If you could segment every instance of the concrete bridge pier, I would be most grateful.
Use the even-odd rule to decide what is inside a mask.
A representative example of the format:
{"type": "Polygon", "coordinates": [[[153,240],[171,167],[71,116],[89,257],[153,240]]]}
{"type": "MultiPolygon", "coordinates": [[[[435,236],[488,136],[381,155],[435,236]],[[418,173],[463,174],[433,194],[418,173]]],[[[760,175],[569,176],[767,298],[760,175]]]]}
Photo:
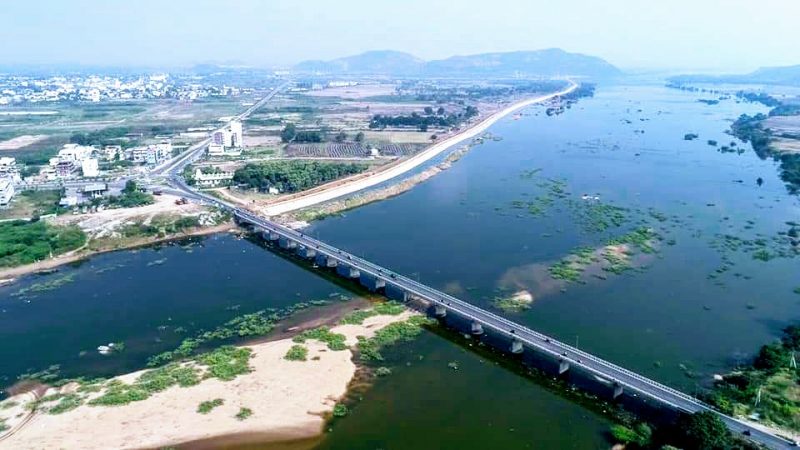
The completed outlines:
{"type": "Polygon", "coordinates": [[[570,366],[569,362],[563,359],[562,358],[559,362],[558,374],[561,375],[565,373],[569,370],[570,366]]]}
{"type": "Polygon", "coordinates": [[[271,231],[269,231],[268,234],[268,240],[272,241],[276,241],[280,239],[280,235],[278,233],[271,231]]]}
{"type": "Polygon", "coordinates": [[[445,307],[442,305],[436,304],[434,307],[434,315],[438,318],[443,318],[447,315],[447,311],[445,307]]]}
{"type": "Polygon", "coordinates": [[[315,263],[320,267],[326,267],[331,268],[337,266],[337,260],[330,258],[325,254],[317,253],[315,257],[315,263]]]}
{"type": "Polygon", "coordinates": [[[366,287],[369,291],[375,292],[379,289],[385,287],[385,281],[376,277],[369,275],[365,273],[361,273],[359,277],[359,281],[362,286],[366,287]]]}
{"type": "Polygon", "coordinates": [[[613,399],[615,400],[622,395],[623,391],[623,387],[620,383],[616,382],[614,382],[613,387],[613,399]]]}
{"type": "Polygon", "coordinates": [[[471,334],[474,335],[479,336],[477,335],[482,335],[484,332],[483,328],[481,324],[475,321],[473,321],[470,326],[471,328],[471,334]]]}
{"type": "Polygon", "coordinates": [[[511,341],[510,352],[513,354],[519,354],[523,352],[523,345],[521,341],[515,339],[511,341]]]}
{"type": "Polygon", "coordinates": [[[358,269],[354,267],[344,264],[338,264],[336,270],[339,275],[348,278],[360,278],[360,273],[358,269]]]}
{"type": "Polygon", "coordinates": [[[285,249],[293,249],[297,247],[297,243],[294,241],[288,238],[284,237],[280,237],[278,241],[279,243],[280,248],[285,249]]]}
{"type": "Polygon", "coordinates": [[[395,285],[391,284],[386,284],[385,289],[385,293],[388,298],[393,300],[397,300],[403,302],[407,302],[408,298],[407,292],[401,288],[395,285]]]}
{"type": "Polygon", "coordinates": [[[300,257],[308,259],[313,259],[316,255],[316,250],[313,249],[302,245],[297,247],[296,252],[300,257]]]}

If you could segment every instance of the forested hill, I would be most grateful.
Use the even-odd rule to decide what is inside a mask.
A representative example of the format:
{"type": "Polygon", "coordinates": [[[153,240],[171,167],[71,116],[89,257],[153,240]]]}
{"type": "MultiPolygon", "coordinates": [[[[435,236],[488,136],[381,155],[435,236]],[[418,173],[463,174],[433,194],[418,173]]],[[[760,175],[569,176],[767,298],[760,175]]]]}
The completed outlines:
{"type": "Polygon", "coordinates": [[[331,74],[383,74],[399,76],[410,75],[445,77],[479,76],[499,77],[538,76],[546,77],[561,76],[570,76],[596,78],[607,78],[621,75],[621,71],[601,58],[576,53],[572,53],[559,49],[545,49],[545,50],[479,54],[463,56],[454,56],[443,60],[424,61],[407,53],[392,51],[373,51],[328,61],[305,61],[295,66],[294,70],[301,72],[317,72],[331,74]]]}

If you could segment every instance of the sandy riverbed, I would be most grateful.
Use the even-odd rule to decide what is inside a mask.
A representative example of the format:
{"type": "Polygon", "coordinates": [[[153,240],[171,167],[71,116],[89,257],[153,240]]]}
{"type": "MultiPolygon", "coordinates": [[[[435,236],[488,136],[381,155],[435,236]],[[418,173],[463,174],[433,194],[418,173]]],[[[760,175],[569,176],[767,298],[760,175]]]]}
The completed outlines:
{"type": "MultiPolygon", "coordinates": [[[[307,341],[308,361],[287,361],[284,356],[293,343],[290,338],[274,341],[250,345],[254,355],[250,362],[253,371],[228,382],[209,378],[197,385],[184,388],[174,387],[153,395],[146,400],[115,407],[83,406],[59,415],[40,413],[16,430],[11,420],[12,434],[0,442],[0,448],[29,449],[87,449],[157,448],[219,436],[248,435],[279,441],[305,439],[320,435],[325,421],[323,415],[331,411],[338,400],[345,395],[348,384],[356,372],[351,350],[331,351],[322,343],[307,341]],[[225,403],[206,414],[195,412],[202,401],[222,398],[225,403]],[[244,421],[234,417],[241,407],[251,408],[253,415],[244,421]]],[[[372,316],[361,325],[342,325],[334,327],[333,331],[345,335],[349,346],[355,345],[358,336],[370,337],[378,330],[391,323],[408,319],[412,313],[408,312],[395,316],[372,316]]],[[[129,383],[138,376],[139,372],[118,377],[129,383]]],[[[31,399],[15,396],[8,400],[22,404],[31,399]]],[[[0,410],[0,417],[4,417],[4,410],[0,410]]]]}

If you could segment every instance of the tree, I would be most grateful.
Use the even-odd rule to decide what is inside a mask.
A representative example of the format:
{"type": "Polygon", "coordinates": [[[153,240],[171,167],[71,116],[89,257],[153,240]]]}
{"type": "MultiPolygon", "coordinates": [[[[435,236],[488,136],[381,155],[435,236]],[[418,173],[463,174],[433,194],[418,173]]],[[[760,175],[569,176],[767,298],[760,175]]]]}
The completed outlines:
{"type": "Polygon", "coordinates": [[[364,133],[362,132],[358,132],[355,136],[354,140],[359,143],[363,142],[365,137],[364,133]]]}
{"type": "Polygon", "coordinates": [[[138,187],[136,182],[133,180],[128,180],[125,185],[121,193],[128,194],[134,193],[138,191],[138,187]]]}
{"type": "Polygon", "coordinates": [[[443,115],[445,114],[445,110],[444,108],[440,106],[437,111],[437,115],[443,115]]]}
{"type": "Polygon", "coordinates": [[[432,134],[430,138],[430,139],[435,141],[436,139],[437,141],[438,137],[436,134],[432,134]]]}
{"type": "Polygon", "coordinates": [[[281,140],[284,142],[288,142],[292,141],[295,137],[297,133],[295,124],[289,123],[284,128],[281,133],[281,140]]]}
{"type": "Polygon", "coordinates": [[[693,449],[704,450],[723,450],[728,448],[731,440],[731,434],[727,427],[715,413],[709,412],[702,412],[689,415],[681,415],[675,425],[674,435],[676,440],[675,444],[687,450],[693,449]]]}
{"type": "Polygon", "coordinates": [[[427,132],[428,130],[428,125],[424,123],[418,126],[419,131],[423,132],[427,132]]]}
{"type": "Polygon", "coordinates": [[[343,131],[341,131],[335,135],[335,141],[340,143],[345,141],[347,138],[347,134],[343,131]]]}
{"type": "Polygon", "coordinates": [[[769,344],[761,347],[759,353],[754,362],[754,367],[769,371],[776,370],[782,367],[787,367],[789,363],[788,355],[785,349],[779,344],[769,344]]]}
{"type": "Polygon", "coordinates": [[[428,115],[432,115],[433,113],[433,108],[429,106],[426,106],[424,109],[425,114],[428,115]]]}

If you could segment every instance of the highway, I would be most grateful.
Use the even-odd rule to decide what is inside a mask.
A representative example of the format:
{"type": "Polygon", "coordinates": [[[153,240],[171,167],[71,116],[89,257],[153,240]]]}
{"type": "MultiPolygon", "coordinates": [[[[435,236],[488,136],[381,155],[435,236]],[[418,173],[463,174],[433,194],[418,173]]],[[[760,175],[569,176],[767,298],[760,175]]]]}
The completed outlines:
{"type": "MultiPolygon", "coordinates": [[[[175,157],[151,169],[150,173],[154,176],[173,175],[182,171],[184,167],[193,161],[207,148],[211,141],[211,136],[192,146],[186,151],[175,157]]],[[[290,82],[285,82],[275,88],[257,102],[244,111],[236,116],[216,131],[221,130],[229,126],[232,121],[236,120],[241,121],[246,119],[251,114],[266,103],[270,101],[274,96],[284,89],[289,86],[290,82]]]]}
{"type": "MultiPolygon", "coordinates": [[[[263,231],[270,231],[345,265],[351,266],[359,271],[400,289],[411,295],[445,308],[448,314],[453,313],[479,324],[491,331],[522,343],[526,349],[550,355],[553,359],[567,361],[572,368],[578,367],[611,386],[621,386],[624,391],[649,398],[680,411],[691,413],[709,411],[718,415],[732,432],[773,449],[794,448],[796,443],[763,431],[735,418],[719,413],[703,402],[696,398],[531,329],[378,265],[297,231],[253,214],[249,211],[192,189],[180,176],[181,171],[192,159],[193,155],[183,156],[172,163],[161,173],[166,172],[175,191],[187,198],[214,206],[230,212],[241,221],[249,223],[263,231]]],[[[239,117],[244,117],[272,97],[279,89],[275,90],[239,117]]]]}

